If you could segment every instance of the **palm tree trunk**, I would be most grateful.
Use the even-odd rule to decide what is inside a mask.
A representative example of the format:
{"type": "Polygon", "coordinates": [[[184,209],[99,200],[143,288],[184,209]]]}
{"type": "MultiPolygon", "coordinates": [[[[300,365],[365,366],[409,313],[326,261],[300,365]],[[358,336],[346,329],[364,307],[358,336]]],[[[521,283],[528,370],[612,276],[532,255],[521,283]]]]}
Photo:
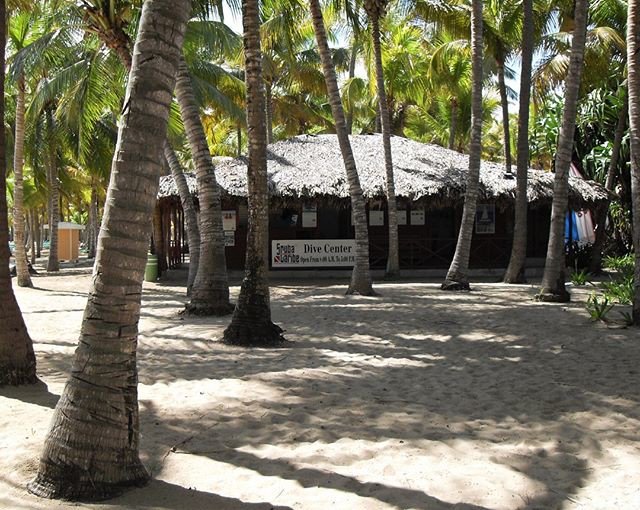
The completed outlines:
{"type": "Polygon", "coordinates": [[[190,9],[190,0],[149,0],[144,3],[113,163],[93,278],[71,374],[55,410],[36,477],[27,488],[40,497],[89,500],[108,498],[128,487],[145,483],[150,476],[139,459],[139,425],[136,354],[141,293],[151,227],[150,218],[155,202],[162,165],[162,150],[181,46],[190,9]]]}
{"type": "MultiPolygon", "coordinates": [[[[357,56],[359,49],[359,45],[355,35],[354,35],[352,39],[352,43],[351,50],[349,67],[348,72],[348,78],[351,79],[355,77],[355,73],[357,62],[357,56]]],[[[352,134],[353,121],[354,117],[354,112],[350,108],[346,113],[346,126],[347,134],[350,135],[352,134]]]]}
{"type": "Polygon", "coordinates": [[[587,21],[588,0],[576,0],[574,17],[575,21],[569,67],[565,85],[565,97],[562,122],[555,160],[555,176],[549,239],[544,272],[540,292],[535,298],[540,301],[566,302],[570,300],[570,296],[565,287],[565,257],[564,248],[565,220],[568,203],[568,179],[573,149],[573,141],[577,110],[577,104],[582,73],[587,21]]]}
{"type": "Polygon", "coordinates": [[[266,116],[267,136],[267,144],[271,144],[274,140],[273,135],[273,106],[272,87],[270,83],[266,83],[265,86],[265,112],[266,116]]]}
{"type": "MultiPolygon", "coordinates": [[[[622,143],[626,129],[627,119],[629,111],[628,93],[624,89],[624,99],[622,107],[619,113],[612,149],[611,158],[605,182],[605,188],[609,191],[613,191],[615,182],[622,143]]],[[[602,258],[602,253],[606,238],[606,223],[609,207],[609,201],[596,211],[596,235],[589,267],[589,271],[593,274],[597,274],[601,272],[602,258]]]]}
{"type": "Polygon", "coordinates": [[[94,179],[92,179],[91,186],[91,193],[89,209],[88,248],[88,258],[93,259],[96,255],[97,240],[99,227],[98,222],[97,188],[94,179]]]}
{"type": "Polygon", "coordinates": [[[385,88],[380,39],[380,30],[379,17],[375,15],[371,17],[373,43],[376,71],[376,77],[379,107],[381,115],[381,121],[386,177],[389,243],[387,264],[385,276],[389,278],[397,277],[399,273],[399,245],[398,232],[397,205],[391,147],[391,132],[390,119],[385,88]]]}
{"type": "Polygon", "coordinates": [[[639,0],[630,0],[628,4],[627,39],[628,79],[629,111],[631,150],[631,179],[633,214],[633,241],[635,256],[634,285],[634,295],[632,307],[633,322],[636,326],[640,326],[640,9],[639,0]]]}
{"type": "Polygon", "coordinates": [[[267,170],[265,100],[262,72],[262,58],[260,44],[260,21],[258,0],[243,0],[242,5],[243,18],[248,146],[247,180],[248,192],[248,224],[245,274],[231,322],[224,332],[223,341],[228,344],[247,346],[264,346],[281,344],[284,340],[281,328],[272,322],[268,278],[268,216],[269,212],[267,170]]]}
{"type": "Polygon", "coordinates": [[[220,189],[216,181],[215,170],[199,114],[199,109],[196,101],[190,76],[183,57],[179,65],[175,91],[195,165],[200,207],[200,245],[199,264],[191,292],[191,299],[185,309],[185,313],[197,315],[226,315],[234,310],[229,301],[229,289],[226,264],[224,233],[222,223],[222,214],[220,189]]]}
{"type": "Polygon", "coordinates": [[[170,168],[173,179],[176,184],[184,213],[190,257],[187,284],[187,295],[190,295],[195,280],[199,265],[201,244],[194,201],[189,190],[186,178],[183,170],[174,151],[167,140],[165,141],[164,148],[164,154],[170,168]]]}
{"type": "Polygon", "coordinates": [[[309,0],[315,33],[322,65],[337,136],[344,162],[348,182],[354,219],[356,250],[356,260],[347,294],[375,295],[372,285],[369,260],[369,243],[365,203],[354,158],[346,128],[346,123],[335,72],[327,40],[326,32],[319,0],[309,0]]]}
{"type": "Polygon", "coordinates": [[[60,198],[57,160],[55,147],[53,144],[54,135],[53,134],[53,116],[51,110],[47,109],[46,113],[48,129],[50,130],[48,138],[49,143],[47,149],[46,162],[48,169],[50,196],[50,204],[51,206],[49,228],[50,236],[50,247],[47,268],[47,272],[56,272],[60,270],[58,254],[58,239],[59,235],[58,226],[60,214],[59,207],[60,198]]]}
{"type": "Polygon", "coordinates": [[[23,75],[18,77],[17,92],[14,149],[14,205],[13,209],[14,227],[15,257],[17,277],[17,284],[21,287],[33,287],[28,267],[26,250],[25,245],[25,224],[23,170],[24,164],[25,114],[25,80],[23,75]]]}
{"type": "Polygon", "coordinates": [[[510,260],[504,278],[504,283],[525,283],[525,266],[527,246],[527,223],[528,201],[527,194],[529,159],[529,123],[531,84],[532,62],[534,39],[533,0],[523,0],[523,7],[524,11],[523,24],[522,57],[518,127],[517,152],[517,190],[515,207],[514,233],[510,260]]]}
{"type": "Polygon", "coordinates": [[[504,60],[496,60],[499,90],[501,102],[502,116],[504,153],[506,173],[511,174],[512,172],[511,139],[510,134],[509,119],[508,100],[506,88],[504,68],[504,60]]]}
{"type": "Polygon", "coordinates": [[[36,258],[36,243],[34,213],[34,209],[29,209],[27,218],[28,236],[31,255],[30,259],[32,264],[35,264],[36,258]]]}
{"type": "Polygon", "coordinates": [[[472,122],[469,156],[469,165],[462,219],[458,238],[455,253],[444,282],[440,287],[444,290],[469,290],[468,273],[471,244],[475,220],[481,158],[482,110],[482,62],[483,58],[482,13],[482,0],[472,0],[471,32],[472,52],[472,122]]]}
{"type": "MultiPolygon", "coordinates": [[[[19,307],[14,295],[9,268],[10,253],[9,249],[8,220],[8,209],[6,199],[6,172],[0,170],[0,322],[2,326],[0,330],[0,386],[11,385],[31,384],[37,382],[36,373],[36,361],[32,341],[28,333],[19,307]]],[[[4,0],[0,0],[0,63],[2,75],[0,81],[0,97],[4,97],[4,88],[6,32],[6,5],[4,0]]],[[[0,167],[6,168],[5,136],[0,138],[0,167]]],[[[4,126],[4,100],[0,104],[0,122],[4,126]]]]}
{"type": "Polygon", "coordinates": [[[453,97],[450,101],[450,127],[448,145],[448,149],[455,150],[455,141],[457,126],[458,109],[458,105],[457,98],[453,97]]]}
{"type": "Polygon", "coordinates": [[[40,255],[40,231],[39,212],[36,208],[31,212],[32,216],[33,236],[34,242],[33,250],[32,256],[32,260],[34,264],[36,260],[40,255]]]}

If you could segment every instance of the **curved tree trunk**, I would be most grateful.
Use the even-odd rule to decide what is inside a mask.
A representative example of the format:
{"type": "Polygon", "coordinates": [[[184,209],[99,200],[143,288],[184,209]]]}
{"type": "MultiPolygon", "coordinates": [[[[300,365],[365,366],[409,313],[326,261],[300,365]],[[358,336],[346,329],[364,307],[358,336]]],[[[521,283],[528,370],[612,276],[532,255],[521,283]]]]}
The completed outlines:
{"type": "Polygon", "coordinates": [[[88,247],[88,258],[93,259],[96,255],[97,239],[99,227],[98,224],[98,217],[97,194],[96,184],[94,179],[92,179],[91,186],[91,194],[89,208],[89,224],[87,241],[88,247]]]}
{"type": "MultiPolygon", "coordinates": [[[[626,128],[629,105],[627,92],[624,89],[624,98],[623,105],[619,113],[612,149],[611,159],[609,165],[605,183],[605,188],[609,191],[613,191],[620,157],[620,151],[626,128]]],[[[589,267],[589,271],[593,274],[597,274],[601,272],[602,260],[602,254],[606,238],[606,223],[609,207],[609,201],[596,211],[596,235],[592,250],[592,254],[589,267]]]]}
{"type": "Polygon", "coordinates": [[[640,327],[640,4],[639,0],[629,0],[628,7],[627,38],[629,114],[631,146],[631,177],[633,216],[633,240],[635,256],[634,285],[634,295],[632,307],[632,315],[634,324],[640,327]]]}
{"type": "Polygon", "coordinates": [[[200,235],[197,222],[197,217],[194,202],[188,187],[187,181],[182,167],[173,149],[167,140],[164,144],[164,155],[170,168],[171,173],[179,194],[184,214],[189,251],[190,256],[187,285],[187,295],[190,295],[195,280],[199,265],[201,244],[200,235]]]}
{"type": "Polygon", "coordinates": [[[482,20],[482,0],[472,0],[471,36],[472,46],[472,122],[469,156],[469,165],[462,219],[455,252],[445,280],[441,286],[441,290],[469,290],[468,274],[470,251],[475,219],[481,159],[482,109],[482,61],[483,57],[482,20]]]}
{"type": "Polygon", "coordinates": [[[506,173],[511,174],[512,172],[511,139],[510,135],[508,101],[505,79],[504,66],[505,65],[503,60],[496,60],[498,80],[502,114],[503,137],[505,165],[506,173]]]}
{"type": "MultiPolygon", "coordinates": [[[[31,384],[37,382],[36,373],[36,361],[32,341],[28,333],[19,307],[13,291],[9,269],[10,252],[8,244],[9,240],[8,231],[8,209],[6,199],[6,175],[5,171],[0,171],[0,322],[2,326],[0,330],[0,386],[9,385],[31,384]]],[[[4,84],[6,29],[6,5],[4,0],[0,0],[0,63],[2,75],[0,81],[0,97],[4,97],[4,84]]],[[[0,137],[0,167],[6,168],[5,137],[0,137]]],[[[4,126],[4,100],[0,104],[0,119],[4,126]]]]}
{"type": "Polygon", "coordinates": [[[346,123],[335,72],[329,48],[319,0],[309,0],[315,33],[322,65],[337,136],[344,162],[349,188],[354,219],[356,250],[356,260],[347,294],[375,295],[371,281],[369,257],[369,244],[365,203],[359,179],[355,161],[346,129],[346,123]]]}
{"type": "Polygon", "coordinates": [[[453,97],[450,101],[450,127],[448,145],[448,149],[455,150],[455,142],[457,126],[458,109],[458,105],[457,98],[453,97]]]}
{"type": "Polygon", "coordinates": [[[151,227],[150,218],[156,198],[161,170],[162,150],[180,50],[190,8],[189,0],[147,0],[143,7],[114,158],[92,282],[71,374],[55,410],[36,478],[28,485],[31,492],[41,497],[90,500],[110,497],[127,487],[145,483],[150,478],[139,457],[139,430],[136,353],[141,293],[151,227]]]}
{"type": "Polygon", "coordinates": [[[568,203],[568,178],[572,156],[578,97],[583,67],[584,47],[585,47],[588,0],[575,0],[575,26],[573,34],[568,74],[566,79],[563,117],[555,160],[555,175],[549,239],[544,272],[540,292],[535,298],[540,301],[566,302],[570,300],[570,296],[565,287],[565,254],[564,250],[565,220],[568,203]]]}
{"type": "Polygon", "coordinates": [[[268,279],[268,215],[269,211],[267,181],[266,129],[265,100],[261,66],[262,62],[260,43],[260,21],[258,0],[243,0],[242,4],[244,40],[248,149],[247,175],[248,187],[248,208],[249,212],[245,269],[245,274],[231,322],[224,332],[223,341],[229,344],[245,346],[265,346],[281,344],[284,340],[281,328],[272,322],[271,315],[268,279]]]}
{"type": "Polygon", "coordinates": [[[522,60],[518,125],[517,154],[517,191],[515,205],[515,216],[512,249],[509,263],[504,278],[504,283],[525,283],[525,266],[527,246],[527,224],[528,202],[527,194],[529,159],[529,123],[531,84],[532,62],[534,40],[533,25],[533,0],[523,0],[524,15],[523,21],[522,60]]]}
{"type": "Polygon", "coordinates": [[[391,132],[390,119],[385,88],[380,39],[380,30],[379,17],[375,15],[371,17],[373,42],[376,70],[376,77],[378,97],[378,104],[380,110],[386,177],[389,243],[388,256],[385,276],[391,278],[399,276],[399,245],[397,211],[397,205],[391,147],[391,132]]]}
{"type": "Polygon", "coordinates": [[[175,91],[195,165],[200,209],[200,249],[198,269],[192,289],[190,302],[186,305],[185,312],[189,314],[202,315],[226,315],[234,310],[229,301],[229,290],[226,261],[220,190],[215,178],[215,170],[199,114],[199,109],[196,101],[190,76],[183,57],[179,65],[175,91]]]}
{"type": "Polygon", "coordinates": [[[29,272],[25,242],[24,186],[23,181],[24,153],[25,127],[25,83],[24,76],[18,77],[17,91],[14,149],[14,201],[13,210],[15,251],[14,255],[17,275],[17,284],[21,287],[33,287],[29,272]]]}
{"type": "Polygon", "coordinates": [[[60,270],[58,254],[58,241],[59,233],[58,226],[60,215],[59,207],[60,199],[57,158],[56,150],[53,144],[54,137],[53,132],[54,126],[53,124],[54,120],[51,110],[47,109],[46,114],[49,133],[46,159],[48,168],[47,174],[49,178],[50,202],[51,207],[50,214],[49,228],[50,236],[50,247],[47,265],[47,271],[52,272],[56,272],[60,270]]]}

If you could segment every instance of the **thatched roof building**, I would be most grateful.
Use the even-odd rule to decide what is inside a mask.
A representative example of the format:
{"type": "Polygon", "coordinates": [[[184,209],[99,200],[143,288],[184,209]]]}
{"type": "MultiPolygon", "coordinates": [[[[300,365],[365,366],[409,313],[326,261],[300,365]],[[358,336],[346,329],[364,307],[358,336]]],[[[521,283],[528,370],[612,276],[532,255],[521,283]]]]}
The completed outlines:
{"type": "MultiPolygon", "coordinates": [[[[336,135],[302,135],[269,145],[268,156],[269,187],[271,195],[285,202],[302,199],[344,199],[348,204],[349,192],[344,167],[336,135]]],[[[392,137],[396,193],[398,198],[420,203],[424,207],[431,208],[458,203],[463,200],[469,156],[434,145],[426,144],[399,137],[392,137]]],[[[385,172],[381,134],[350,136],[364,195],[368,199],[384,198],[385,194],[385,172]]],[[[483,161],[480,178],[480,200],[493,200],[500,206],[511,204],[516,196],[516,178],[506,178],[503,165],[483,161]]],[[[245,197],[247,193],[246,159],[218,158],[216,166],[216,177],[224,193],[229,197],[245,197]]],[[[569,202],[576,209],[594,205],[608,199],[604,188],[593,182],[570,177],[569,202]]],[[[552,199],[554,174],[530,169],[528,192],[530,206],[549,205],[552,199]]],[[[178,194],[171,177],[162,177],[159,198],[178,194]]],[[[194,176],[189,174],[188,179],[191,192],[198,194],[194,176]]]]}

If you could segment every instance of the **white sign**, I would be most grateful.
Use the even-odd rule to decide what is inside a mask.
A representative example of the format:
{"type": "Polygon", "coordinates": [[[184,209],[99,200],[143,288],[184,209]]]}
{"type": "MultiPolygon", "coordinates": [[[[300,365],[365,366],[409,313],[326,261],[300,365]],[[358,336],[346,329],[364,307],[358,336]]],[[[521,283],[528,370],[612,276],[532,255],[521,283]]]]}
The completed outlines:
{"type": "Polygon", "coordinates": [[[231,230],[229,231],[224,231],[225,243],[225,247],[234,247],[235,245],[235,230],[231,230]]]}
{"type": "Polygon", "coordinates": [[[412,212],[410,217],[411,221],[411,225],[425,225],[425,210],[423,209],[414,209],[410,211],[412,212]]]}
{"type": "Polygon", "coordinates": [[[408,211],[399,209],[398,211],[397,209],[397,224],[400,225],[407,225],[407,212],[408,211]]]}
{"type": "Polygon", "coordinates": [[[355,263],[355,239],[329,239],[327,240],[272,240],[272,249],[271,262],[273,268],[333,267],[352,267],[355,263]]]}
{"type": "Polygon", "coordinates": [[[369,225],[372,226],[383,226],[384,224],[384,211],[375,210],[371,210],[370,212],[369,210],[369,225]]]}
{"type": "Polygon", "coordinates": [[[222,210],[223,226],[223,231],[236,231],[236,210],[222,210]]]}
{"type": "Polygon", "coordinates": [[[302,214],[302,228],[317,228],[317,209],[315,204],[304,204],[302,214]]]}

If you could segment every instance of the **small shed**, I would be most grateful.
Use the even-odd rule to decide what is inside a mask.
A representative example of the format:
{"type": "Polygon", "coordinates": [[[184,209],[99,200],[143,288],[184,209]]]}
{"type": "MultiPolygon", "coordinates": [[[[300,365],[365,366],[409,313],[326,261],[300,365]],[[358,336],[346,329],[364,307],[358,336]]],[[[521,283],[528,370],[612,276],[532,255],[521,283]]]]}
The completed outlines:
{"type": "Polygon", "coordinates": [[[84,230],[86,226],[70,222],[58,222],[58,258],[62,261],[70,261],[77,262],[79,258],[80,231],[84,230]]]}

